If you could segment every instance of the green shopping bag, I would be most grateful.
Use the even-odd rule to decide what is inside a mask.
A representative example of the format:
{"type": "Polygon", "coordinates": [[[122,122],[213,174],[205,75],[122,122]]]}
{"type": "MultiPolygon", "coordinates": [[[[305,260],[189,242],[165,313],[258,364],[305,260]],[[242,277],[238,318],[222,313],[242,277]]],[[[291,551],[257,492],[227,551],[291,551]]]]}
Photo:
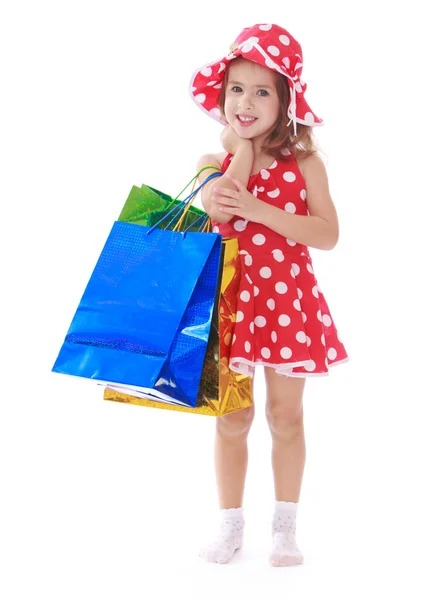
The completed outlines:
{"type": "MultiPolygon", "coordinates": [[[[118,220],[146,226],[152,226],[156,224],[158,228],[165,229],[174,229],[181,218],[180,231],[189,228],[189,231],[193,231],[192,225],[206,213],[193,205],[189,207],[183,217],[182,211],[177,211],[177,215],[169,220],[159,222],[165,214],[181,203],[179,196],[193,183],[195,183],[200,173],[207,169],[215,169],[218,167],[206,166],[198,172],[179,194],[174,198],[150,186],[143,184],[140,188],[133,186],[119,216],[118,220]]],[[[198,224],[195,230],[199,228],[198,224]]]]}

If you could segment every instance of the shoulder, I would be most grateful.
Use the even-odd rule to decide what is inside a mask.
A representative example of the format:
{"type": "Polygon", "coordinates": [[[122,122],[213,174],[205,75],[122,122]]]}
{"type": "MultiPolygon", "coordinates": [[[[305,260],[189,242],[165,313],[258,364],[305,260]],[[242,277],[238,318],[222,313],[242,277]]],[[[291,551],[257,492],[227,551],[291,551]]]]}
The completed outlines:
{"type": "Polygon", "coordinates": [[[320,180],[327,180],[327,173],[326,168],[324,162],[318,154],[315,153],[305,157],[295,159],[300,169],[305,180],[306,183],[308,180],[312,181],[313,179],[320,180]]]}
{"type": "Polygon", "coordinates": [[[209,153],[202,155],[199,159],[197,163],[197,169],[199,170],[205,166],[212,165],[221,168],[223,162],[227,156],[227,152],[222,152],[220,153],[209,153]]]}

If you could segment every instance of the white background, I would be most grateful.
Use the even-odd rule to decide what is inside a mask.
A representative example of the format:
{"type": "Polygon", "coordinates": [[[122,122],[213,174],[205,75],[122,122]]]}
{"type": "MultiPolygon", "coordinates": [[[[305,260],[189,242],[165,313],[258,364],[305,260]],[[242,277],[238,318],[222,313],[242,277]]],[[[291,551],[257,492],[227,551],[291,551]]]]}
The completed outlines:
{"type": "Polygon", "coordinates": [[[422,575],[427,558],[426,430],[427,410],[426,227],[426,33],[418,2],[335,1],[178,3],[85,0],[22,2],[16,0],[0,4],[1,83],[1,342],[1,563],[0,595],[6,600],[29,598],[58,599],[217,598],[266,597],[350,599],[389,597],[427,598],[427,584],[422,575]],[[334,369],[329,378],[308,380],[305,395],[307,462],[298,516],[298,542],[306,558],[304,567],[273,570],[267,563],[274,496],[270,459],[270,437],[264,417],[265,394],[262,370],[256,376],[256,418],[249,440],[250,457],[244,507],[247,525],[245,547],[229,565],[207,565],[198,558],[199,547],[217,532],[218,510],[213,463],[214,418],[104,402],[96,384],[50,372],[75,310],[107,236],[132,186],[145,183],[173,195],[192,177],[200,154],[220,151],[221,126],[203,114],[188,96],[189,79],[196,68],[223,56],[243,26],[274,21],[289,30],[302,44],[308,103],[326,124],[315,132],[325,154],[331,190],[340,217],[341,239],[333,252],[312,251],[316,274],[352,361],[334,369]]]}

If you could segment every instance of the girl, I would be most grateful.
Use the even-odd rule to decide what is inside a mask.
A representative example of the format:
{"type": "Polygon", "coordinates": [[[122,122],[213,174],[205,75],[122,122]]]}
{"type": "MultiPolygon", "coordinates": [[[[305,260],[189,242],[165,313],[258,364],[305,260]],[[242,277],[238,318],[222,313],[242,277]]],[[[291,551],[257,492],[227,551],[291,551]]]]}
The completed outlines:
{"type": "MultiPolygon", "coordinates": [[[[224,153],[202,155],[196,168],[212,165],[224,173],[203,188],[202,204],[211,218],[214,232],[239,239],[242,275],[230,362],[231,370],[252,376],[256,365],[263,365],[266,383],[266,415],[272,437],[272,463],[276,498],[272,529],[273,543],[270,561],[273,566],[295,565],[304,561],[296,542],[296,516],[305,461],[305,448],[302,399],[306,376],[328,375],[329,367],[347,360],[347,354],[338,334],[325,299],[316,280],[308,247],[331,250],[338,242],[338,218],[330,195],[325,166],[317,154],[311,132],[312,127],[323,123],[311,110],[304,97],[306,86],[302,79],[302,51],[300,45],[286,30],[272,24],[259,24],[242,31],[224,58],[204,66],[192,76],[191,96],[202,110],[225,125],[221,138],[224,153]]],[[[254,416],[254,406],[216,419],[215,462],[221,517],[220,535],[199,554],[210,562],[227,563],[243,542],[244,519],[242,505],[248,457],[247,438],[254,416]]],[[[201,176],[201,181],[211,173],[208,169],[201,176]]]]}

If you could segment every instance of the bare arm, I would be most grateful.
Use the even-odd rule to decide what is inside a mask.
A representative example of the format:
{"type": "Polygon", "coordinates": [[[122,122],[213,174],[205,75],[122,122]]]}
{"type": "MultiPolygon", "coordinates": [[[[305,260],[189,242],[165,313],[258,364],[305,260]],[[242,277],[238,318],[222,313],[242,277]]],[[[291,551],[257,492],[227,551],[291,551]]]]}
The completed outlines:
{"type": "MultiPolygon", "coordinates": [[[[247,141],[243,139],[243,143],[238,146],[227,170],[229,174],[239,179],[247,186],[251,173],[254,157],[253,147],[251,142],[245,143],[247,141]]],[[[227,223],[234,217],[218,210],[218,205],[212,200],[213,188],[219,185],[225,188],[232,189],[237,189],[235,185],[225,175],[215,178],[202,188],[201,193],[201,199],[204,209],[211,218],[220,223],[227,223]]],[[[209,165],[218,166],[219,170],[221,166],[218,156],[211,154],[205,154],[199,160],[197,166],[198,170],[205,166],[209,165]]],[[[215,172],[215,170],[206,169],[199,177],[201,183],[211,174],[215,172]]]]}
{"type": "Polygon", "coordinates": [[[308,208],[309,216],[291,214],[268,204],[263,219],[263,224],[279,234],[296,242],[319,249],[330,250],[334,248],[337,243],[339,235],[339,228],[336,210],[330,195],[326,170],[323,161],[319,156],[314,155],[307,158],[303,164],[303,171],[307,192],[306,200],[308,208]]]}

